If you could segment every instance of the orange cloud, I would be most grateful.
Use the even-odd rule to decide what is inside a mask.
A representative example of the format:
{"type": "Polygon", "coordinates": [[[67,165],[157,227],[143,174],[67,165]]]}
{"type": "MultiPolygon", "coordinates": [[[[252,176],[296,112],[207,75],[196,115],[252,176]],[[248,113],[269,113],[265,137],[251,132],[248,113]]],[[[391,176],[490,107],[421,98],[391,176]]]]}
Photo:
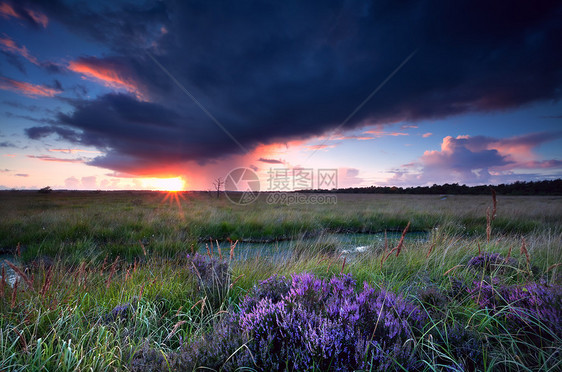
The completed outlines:
{"type": "Polygon", "coordinates": [[[59,90],[40,85],[36,85],[29,83],[18,81],[0,76],[0,89],[13,91],[18,93],[23,94],[29,97],[34,98],[41,96],[44,97],[52,97],[62,92],[59,90]]]}
{"type": "Polygon", "coordinates": [[[28,158],[38,159],[39,160],[53,162],[74,163],[81,163],[84,161],[81,159],[65,159],[53,157],[45,155],[41,155],[37,156],[33,155],[27,155],[28,158]]]}
{"type": "MultiPolygon", "coordinates": [[[[10,4],[4,2],[0,4],[0,17],[7,19],[11,17],[18,19],[22,19],[24,18],[20,12],[15,10],[10,4]]],[[[40,12],[29,9],[24,9],[25,14],[32,19],[35,23],[40,25],[46,28],[48,24],[48,17],[44,14],[40,12]]]]}
{"type": "Polygon", "coordinates": [[[433,133],[429,132],[425,133],[421,136],[424,138],[427,138],[433,135],[433,133]]]}
{"type": "Polygon", "coordinates": [[[6,3],[0,3],[0,15],[4,18],[14,17],[15,18],[21,19],[21,16],[15,12],[15,11],[11,5],[6,3]]]}
{"type": "Polygon", "coordinates": [[[131,79],[127,78],[114,67],[109,64],[102,65],[101,63],[87,60],[82,60],[80,61],[71,61],[69,64],[68,69],[72,71],[83,75],[83,78],[90,78],[101,82],[104,86],[116,89],[124,89],[135,94],[139,99],[142,96],[138,86],[131,79]]]}
{"type": "Polygon", "coordinates": [[[5,35],[4,37],[0,37],[0,49],[13,54],[17,54],[22,56],[35,65],[39,65],[38,59],[31,55],[25,46],[18,46],[15,41],[5,35]]]}

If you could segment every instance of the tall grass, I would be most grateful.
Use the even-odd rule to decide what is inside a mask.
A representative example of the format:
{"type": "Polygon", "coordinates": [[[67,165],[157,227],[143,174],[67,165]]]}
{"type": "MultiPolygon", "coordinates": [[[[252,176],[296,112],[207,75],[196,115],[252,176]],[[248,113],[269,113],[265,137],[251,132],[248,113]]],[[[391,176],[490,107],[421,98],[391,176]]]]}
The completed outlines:
{"type": "MultiPolygon", "coordinates": [[[[160,196],[148,194],[133,203],[130,195],[99,195],[92,201],[83,195],[35,199],[44,205],[39,210],[21,199],[9,201],[1,239],[4,244],[21,242],[21,259],[13,261],[18,274],[17,287],[0,281],[0,371],[47,371],[180,369],[180,362],[198,350],[217,350],[215,370],[251,347],[251,337],[238,344],[231,338],[231,349],[211,348],[218,336],[212,330],[239,310],[240,301],[260,282],[274,274],[288,276],[298,273],[310,273],[322,279],[349,273],[357,280],[357,291],[367,282],[373,287],[399,294],[425,312],[428,319],[412,341],[423,370],[561,370],[561,336],[530,308],[522,308],[522,300],[506,298],[506,289],[521,289],[535,283],[550,289],[561,285],[562,230],[556,217],[561,213],[557,204],[538,198],[521,199],[524,205],[509,204],[511,199],[498,197],[497,217],[490,223],[488,239],[485,211],[490,199],[462,199],[454,206],[433,207],[435,198],[416,204],[414,199],[356,198],[338,206],[336,211],[319,207],[307,212],[299,207],[259,206],[243,213],[245,209],[197,196],[185,203],[183,212],[160,205],[160,196]],[[216,240],[210,256],[195,260],[191,247],[199,240],[233,228],[237,223],[260,232],[282,223],[284,234],[293,229],[301,234],[308,229],[318,234],[316,239],[295,241],[294,254],[283,257],[239,257],[229,244],[220,241],[221,257],[217,253],[216,240]],[[405,228],[409,213],[413,216],[410,230],[426,218],[432,230],[427,240],[374,241],[365,252],[343,255],[337,248],[337,243],[322,235],[331,217],[335,226],[370,226],[373,230],[405,228]],[[488,293],[495,306],[481,305],[488,293]],[[46,227],[33,233],[26,223],[46,227]],[[527,325],[537,337],[525,332],[527,325]],[[514,319],[522,321],[516,329],[514,319]],[[173,215],[183,213],[183,219],[173,215]]],[[[247,367],[258,371],[261,366],[250,363],[247,367]]]]}

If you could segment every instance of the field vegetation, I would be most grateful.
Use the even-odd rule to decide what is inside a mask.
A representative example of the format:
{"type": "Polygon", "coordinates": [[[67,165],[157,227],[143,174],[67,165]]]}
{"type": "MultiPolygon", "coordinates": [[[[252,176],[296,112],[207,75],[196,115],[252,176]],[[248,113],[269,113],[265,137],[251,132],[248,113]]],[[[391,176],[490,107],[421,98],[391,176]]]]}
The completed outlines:
{"type": "Polygon", "coordinates": [[[498,196],[496,208],[491,196],[389,195],[338,195],[338,205],[269,205],[263,199],[244,207],[206,193],[90,192],[54,192],[49,193],[1,192],[0,247],[4,255],[0,284],[0,371],[202,370],[249,371],[282,370],[405,370],[438,371],[484,370],[553,371],[562,370],[562,196],[498,196]],[[343,254],[336,242],[322,239],[327,232],[366,233],[401,231],[406,238],[376,239],[362,252],[343,254]],[[271,241],[295,239],[295,249],[283,258],[262,256],[241,259],[236,241],[271,241]],[[406,239],[411,231],[427,231],[427,239],[406,239]],[[303,241],[303,235],[317,238],[303,241]],[[199,249],[208,240],[207,249],[199,249]]]}

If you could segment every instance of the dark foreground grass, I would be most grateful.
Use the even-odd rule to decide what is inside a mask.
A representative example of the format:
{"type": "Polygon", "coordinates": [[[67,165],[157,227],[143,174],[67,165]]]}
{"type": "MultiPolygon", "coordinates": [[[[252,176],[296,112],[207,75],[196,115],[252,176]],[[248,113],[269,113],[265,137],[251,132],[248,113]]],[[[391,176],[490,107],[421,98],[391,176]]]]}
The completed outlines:
{"type": "MultiPolygon", "coordinates": [[[[282,260],[267,258],[240,259],[224,245],[221,257],[192,255],[190,243],[206,235],[187,235],[169,249],[155,249],[157,240],[172,242],[181,229],[167,224],[199,221],[241,223],[273,221],[271,214],[295,223],[305,208],[267,206],[245,209],[251,217],[243,217],[243,209],[201,196],[183,203],[183,221],[169,205],[161,206],[159,194],[150,194],[127,212],[152,216],[139,225],[167,228],[166,233],[148,241],[130,256],[112,250],[113,238],[102,244],[97,234],[103,226],[131,247],[142,235],[121,236],[111,230],[135,221],[122,209],[132,204],[130,195],[93,195],[107,201],[90,202],[86,194],[76,194],[74,198],[46,199],[48,203],[60,203],[59,212],[8,210],[2,228],[16,225],[18,216],[24,221],[51,221],[50,228],[58,233],[82,214],[86,240],[75,240],[76,236],[54,237],[54,251],[35,251],[29,247],[42,242],[24,241],[21,232],[33,233],[24,226],[13,232],[3,230],[2,239],[22,242],[28,249],[15,269],[21,273],[15,286],[0,280],[0,370],[82,371],[87,370],[354,370],[489,370],[554,371],[562,369],[561,291],[562,233],[559,223],[552,219],[560,213],[558,204],[538,198],[521,199],[521,204],[499,199],[498,218],[492,222],[492,233],[489,242],[486,236],[486,218],[480,220],[476,212],[485,212],[488,199],[464,199],[439,211],[433,198],[416,205],[413,199],[351,199],[334,210],[320,206],[306,209],[312,226],[330,217],[360,216],[368,220],[379,213],[393,221],[408,221],[406,212],[421,216],[421,206],[427,206],[427,215],[443,219],[445,225],[437,224],[427,240],[405,241],[400,251],[377,241],[363,254],[343,256],[311,245],[282,260]],[[495,225],[499,219],[512,217],[519,228],[524,218],[536,225],[532,230],[503,230],[495,225]],[[470,233],[452,228],[471,216],[482,225],[470,233]],[[85,244],[77,254],[71,251],[81,244],[85,244]],[[114,220],[102,213],[104,206],[114,220]]],[[[26,203],[10,199],[13,207],[26,203]]]]}

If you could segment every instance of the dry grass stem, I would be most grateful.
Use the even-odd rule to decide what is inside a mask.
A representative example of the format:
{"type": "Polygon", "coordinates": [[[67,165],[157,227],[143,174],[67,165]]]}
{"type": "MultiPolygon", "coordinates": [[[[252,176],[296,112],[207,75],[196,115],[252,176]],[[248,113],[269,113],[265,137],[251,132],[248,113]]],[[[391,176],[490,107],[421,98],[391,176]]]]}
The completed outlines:
{"type": "Polygon", "coordinates": [[[219,258],[222,260],[222,254],[220,246],[218,240],[216,240],[217,249],[218,249],[219,258]]]}
{"type": "Polygon", "coordinates": [[[14,284],[13,291],[12,289],[11,305],[10,305],[12,309],[14,308],[16,304],[16,300],[18,288],[19,282],[19,278],[17,278],[14,284]]]}
{"type": "Polygon", "coordinates": [[[429,258],[429,257],[431,254],[435,246],[435,243],[433,243],[430,247],[430,248],[427,254],[426,255],[426,259],[429,258]]]}
{"type": "Polygon", "coordinates": [[[530,256],[527,249],[526,244],[525,238],[523,236],[522,239],[522,244],[520,250],[521,254],[523,254],[525,255],[528,268],[530,267],[530,256]]]}
{"type": "Polygon", "coordinates": [[[143,253],[143,254],[146,258],[147,255],[147,252],[145,247],[141,240],[139,240],[139,243],[142,249],[143,253]]]}
{"type": "Polygon", "coordinates": [[[0,281],[0,297],[3,298],[5,293],[6,280],[5,277],[5,267],[3,263],[2,266],[1,275],[2,277],[0,281]]]}
{"type": "Polygon", "coordinates": [[[230,284],[229,288],[232,288],[236,283],[236,282],[244,276],[244,274],[240,274],[239,276],[235,278],[233,282],[230,284]]]}
{"type": "Polygon", "coordinates": [[[20,269],[20,268],[9,261],[6,260],[7,265],[11,267],[18,276],[22,278],[26,284],[30,289],[33,289],[33,283],[31,279],[26,275],[24,271],[20,269]]]}
{"type": "Polygon", "coordinates": [[[465,265],[460,264],[458,265],[457,265],[451,268],[444,273],[444,276],[446,276],[454,270],[465,265]]]}

